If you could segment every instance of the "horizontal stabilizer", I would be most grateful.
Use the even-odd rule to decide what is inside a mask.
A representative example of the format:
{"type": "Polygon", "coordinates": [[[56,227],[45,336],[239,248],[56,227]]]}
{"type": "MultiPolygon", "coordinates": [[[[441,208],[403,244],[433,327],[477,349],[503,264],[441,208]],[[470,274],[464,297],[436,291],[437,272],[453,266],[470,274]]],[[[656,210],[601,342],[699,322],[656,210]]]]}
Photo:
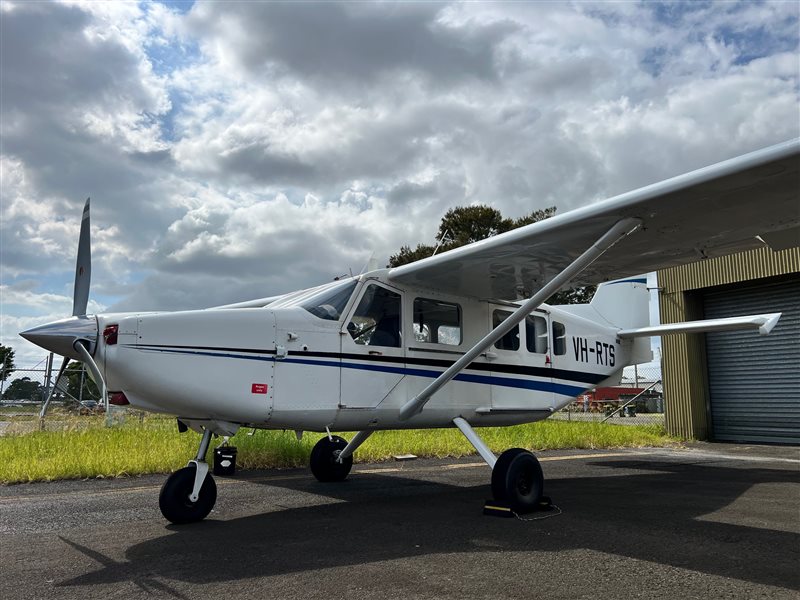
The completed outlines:
{"type": "Polygon", "coordinates": [[[759,333],[763,335],[770,333],[781,317],[781,313],[770,313],[772,314],[753,315],[693,321],[632,329],[624,329],[619,331],[617,335],[620,339],[628,339],[640,337],[658,336],[688,333],[695,333],[749,329],[758,329],[759,333]]]}

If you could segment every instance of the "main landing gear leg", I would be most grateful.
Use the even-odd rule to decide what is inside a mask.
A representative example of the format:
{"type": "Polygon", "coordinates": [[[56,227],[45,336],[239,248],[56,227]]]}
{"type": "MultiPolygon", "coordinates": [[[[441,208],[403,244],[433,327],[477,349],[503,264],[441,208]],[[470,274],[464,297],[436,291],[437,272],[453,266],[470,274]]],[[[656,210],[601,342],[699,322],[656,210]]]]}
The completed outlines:
{"type": "Polygon", "coordinates": [[[520,514],[530,512],[538,508],[543,495],[543,474],[538,459],[530,452],[520,448],[514,448],[504,451],[497,459],[469,424],[461,417],[452,420],[492,469],[491,484],[494,500],[520,514]]]}
{"type": "Polygon", "coordinates": [[[208,473],[209,467],[205,460],[212,434],[211,429],[204,430],[196,458],[190,461],[188,465],[169,476],[162,487],[159,497],[159,506],[164,517],[176,524],[183,524],[202,520],[209,514],[215,503],[217,494],[216,485],[212,477],[208,473]]]}

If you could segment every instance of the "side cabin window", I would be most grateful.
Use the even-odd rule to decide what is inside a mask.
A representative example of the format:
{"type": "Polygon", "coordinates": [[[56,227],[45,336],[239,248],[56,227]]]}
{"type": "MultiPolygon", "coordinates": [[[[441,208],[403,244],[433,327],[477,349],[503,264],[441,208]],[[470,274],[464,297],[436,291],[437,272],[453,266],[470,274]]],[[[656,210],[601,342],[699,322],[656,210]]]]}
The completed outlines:
{"type": "MultiPolygon", "coordinates": [[[[520,337],[519,326],[516,326],[507,333],[494,344],[496,348],[503,350],[516,351],[520,348],[520,337]]],[[[512,314],[510,311],[496,310],[493,313],[493,329],[498,326],[512,314]]]]}
{"type": "Polygon", "coordinates": [[[391,347],[401,347],[401,341],[401,298],[400,294],[375,284],[370,284],[366,289],[347,327],[348,332],[356,343],[360,345],[391,347]]]}
{"type": "Polygon", "coordinates": [[[528,351],[532,353],[542,354],[546,354],[548,349],[548,336],[546,318],[539,316],[530,315],[525,319],[526,337],[526,346],[528,351]]]}
{"type": "Polygon", "coordinates": [[[457,304],[424,298],[415,298],[413,305],[413,329],[416,342],[425,343],[435,343],[449,345],[460,345],[462,341],[462,308],[457,304]]]}
{"type": "Polygon", "coordinates": [[[561,322],[552,321],[552,328],[553,342],[554,346],[553,351],[554,355],[562,355],[566,354],[566,332],[565,327],[561,322]]]}

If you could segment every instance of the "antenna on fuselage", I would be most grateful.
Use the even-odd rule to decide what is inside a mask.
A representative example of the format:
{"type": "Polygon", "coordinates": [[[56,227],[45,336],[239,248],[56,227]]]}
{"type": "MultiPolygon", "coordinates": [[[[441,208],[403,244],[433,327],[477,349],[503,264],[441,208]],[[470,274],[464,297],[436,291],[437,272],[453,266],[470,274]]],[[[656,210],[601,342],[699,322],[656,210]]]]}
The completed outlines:
{"type": "Polygon", "coordinates": [[[440,239],[437,240],[437,244],[432,255],[431,256],[436,255],[438,251],[441,247],[446,241],[451,241],[450,236],[450,231],[448,228],[443,234],[440,239]]]}

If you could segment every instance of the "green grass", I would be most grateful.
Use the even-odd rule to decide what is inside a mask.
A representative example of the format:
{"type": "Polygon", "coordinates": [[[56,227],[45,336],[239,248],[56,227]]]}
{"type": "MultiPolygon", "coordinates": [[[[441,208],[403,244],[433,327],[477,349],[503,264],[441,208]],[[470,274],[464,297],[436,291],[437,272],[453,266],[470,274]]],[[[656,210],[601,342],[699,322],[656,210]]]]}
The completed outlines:
{"type": "MultiPolygon", "coordinates": [[[[73,419],[66,431],[39,431],[22,434],[13,434],[0,438],[0,483],[11,483],[97,477],[113,477],[172,471],[183,466],[196,452],[200,436],[192,431],[178,435],[174,420],[148,416],[142,423],[132,421],[109,428],[102,426],[102,417],[73,419]]],[[[483,428],[478,431],[492,450],[498,453],[510,447],[523,447],[533,450],[568,448],[604,448],[662,446],[674,444],[678,440],[666,436],[661,427],[610,425],[606,424],[544,421],[538,423],[502,428],[483,428]]],[[[414,430],[377,432],[356,452],[356,462],[370,462],[390,459],[394,455],[411,453],[421,457],[457,457],[475,454],[474,449],[456,429],[441,430],[414,430]]],[[[243,430],[230,440],[238,449],[237,465],[245,469],[298,467],[306,465],[311,449],[321,434],[307,434],[298,442],[293,432],[257,431],[252,437],[243,430]]],[[[349,439],[353,434],[342,434],[349,439]]]]}
{"type": "Polygon", "coordinates": [[[10,415],[16,417],[25,415],[29,415],[33,416],[37,415],[42,405],[36,404],[37,405],[28,404],[16,406],[10,406],[5,404],[0,406],[0,416],[5,416],[10,415]]]}

